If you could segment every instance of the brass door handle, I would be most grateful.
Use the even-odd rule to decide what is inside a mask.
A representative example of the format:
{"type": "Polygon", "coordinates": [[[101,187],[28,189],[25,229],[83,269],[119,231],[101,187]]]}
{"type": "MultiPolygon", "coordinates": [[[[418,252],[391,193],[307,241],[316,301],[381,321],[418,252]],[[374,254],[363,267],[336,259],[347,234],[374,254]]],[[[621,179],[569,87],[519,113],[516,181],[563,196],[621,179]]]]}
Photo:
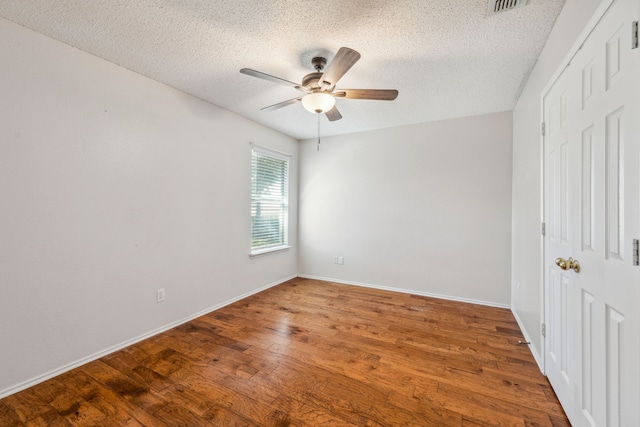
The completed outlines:
{"type": "Polygon", "coordinates": [[[580,265],[578,261],[574,260],[570,257],[567,261],[563,258],[557,258],[555,261],[556,265],[560,267],[563,270],[567,270],[572,269],[577,273],[581,272],[580,271],[580,265]]]}

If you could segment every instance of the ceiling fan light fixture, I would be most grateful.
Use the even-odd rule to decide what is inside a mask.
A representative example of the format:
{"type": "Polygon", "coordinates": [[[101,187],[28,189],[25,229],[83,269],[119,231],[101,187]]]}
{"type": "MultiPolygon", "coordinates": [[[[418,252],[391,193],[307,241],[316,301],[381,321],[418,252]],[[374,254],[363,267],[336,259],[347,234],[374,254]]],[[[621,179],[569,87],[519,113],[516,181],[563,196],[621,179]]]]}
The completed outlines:
{"type": "Polygon", "coordinates": [[[335,98],[331,95],[327,93],[321,92],[316,92],[305,95],[302,99],[302,103],[305,109],[310,112],[318,114],[325,113],[331,110],[335,105],[335,98]]]}

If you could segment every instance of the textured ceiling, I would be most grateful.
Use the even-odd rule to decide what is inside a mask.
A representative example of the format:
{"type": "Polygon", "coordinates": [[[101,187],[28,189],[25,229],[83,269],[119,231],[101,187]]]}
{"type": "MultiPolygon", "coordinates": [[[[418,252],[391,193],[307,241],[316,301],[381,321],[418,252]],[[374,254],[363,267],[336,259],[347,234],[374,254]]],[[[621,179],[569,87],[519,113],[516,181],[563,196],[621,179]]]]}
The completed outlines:
{"type": "Polygon", "coordinates": [[[342,45],[360,51],[362,57],[338,84],[337,88],[399,89],[396,101],[336,100],[343,119],[332,123],[322,116],[322,135],[331,135],[509,110],[513,108],[565,0],[529,0],[527,6],[487,17],[487,0],[78,0],[0,0],[0,16],[14,22],[205,100],[299,139],[312,138],[317,132],[317,118],[298,104],[274,111],[264,112],[259,109],[298,96],[302,92],[238,73],[244,66],[296,82],[313,70],[309,62],[314,55],[327,54],[329,60],[342,45]]]}

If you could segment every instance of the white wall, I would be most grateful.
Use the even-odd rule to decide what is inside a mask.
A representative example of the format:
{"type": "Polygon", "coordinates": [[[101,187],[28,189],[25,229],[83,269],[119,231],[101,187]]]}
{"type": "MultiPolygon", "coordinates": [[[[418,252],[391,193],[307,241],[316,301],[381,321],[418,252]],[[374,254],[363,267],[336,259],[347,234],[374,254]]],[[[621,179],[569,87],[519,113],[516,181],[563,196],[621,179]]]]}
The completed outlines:
{"type": "Polygon", "coordinates": [[[297,275],[297,141],[129,71],[0,19],[0,290],[0,397],[56,370],[273,283],[297,275]],[[291,250],[250,259],[250,140],[292,154],[291,250]],[[166,288],[166,302],[155,303],[155,290],[166,288]]]}
{"type": "Polygon", "coordinates": [[[443,121],[333,137],[323,138],[318,153],[315,140],[302,141],[300,146],[299,269],[300,275],[385,287],[397,288],[420,294],[430,294],[508,306],[510,299],[512,124],[511,112],[488,115],[443,121]],[[344,265],[333,264],[333,256],[344,256],[344,265]]]}
{"type": "Polygon", "coordinates": [[[600,3],[600,0],[567,0],[563,9],[534,68],[513,112],[513,219],[512,264],[512,308],[532,344],[531,348],[538,360],[541,353],[541,338],[540,334],[541,314],[542,262],[541,255],[541,159],[540,155],[541,143],[540,135],[541,109],[540,98],[542,91],[556,71],[561,66],[561,62],[600,3]]]}

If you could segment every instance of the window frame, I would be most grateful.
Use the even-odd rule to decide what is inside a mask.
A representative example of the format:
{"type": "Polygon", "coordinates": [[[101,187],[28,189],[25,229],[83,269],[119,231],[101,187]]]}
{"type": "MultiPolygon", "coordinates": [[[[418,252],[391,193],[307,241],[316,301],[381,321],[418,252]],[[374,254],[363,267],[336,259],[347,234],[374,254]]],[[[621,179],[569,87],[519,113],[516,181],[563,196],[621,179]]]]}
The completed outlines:
{"type": "Polygon", "coordinates": [[[290,172],[292,155],[252,143],[251,144],[251,163],[250,167],[251,171],[250,194],[250,257],[258,256],[270,253],[277,252],[291,248],[289,244],[289,228],[290,186],[290,172]],[[254,169],[254,155],[274,158],[285,162],[286,171],[285,194],[281,201],[284,210],[283,214],[285,218],[281,218],[283,236],[282,241],[276,244],[259,246],[254,247],[254,217],[253,213],[254,207],[254,202],[261,196],[254,194],[254,174],[257,172],[254,169]]]}

